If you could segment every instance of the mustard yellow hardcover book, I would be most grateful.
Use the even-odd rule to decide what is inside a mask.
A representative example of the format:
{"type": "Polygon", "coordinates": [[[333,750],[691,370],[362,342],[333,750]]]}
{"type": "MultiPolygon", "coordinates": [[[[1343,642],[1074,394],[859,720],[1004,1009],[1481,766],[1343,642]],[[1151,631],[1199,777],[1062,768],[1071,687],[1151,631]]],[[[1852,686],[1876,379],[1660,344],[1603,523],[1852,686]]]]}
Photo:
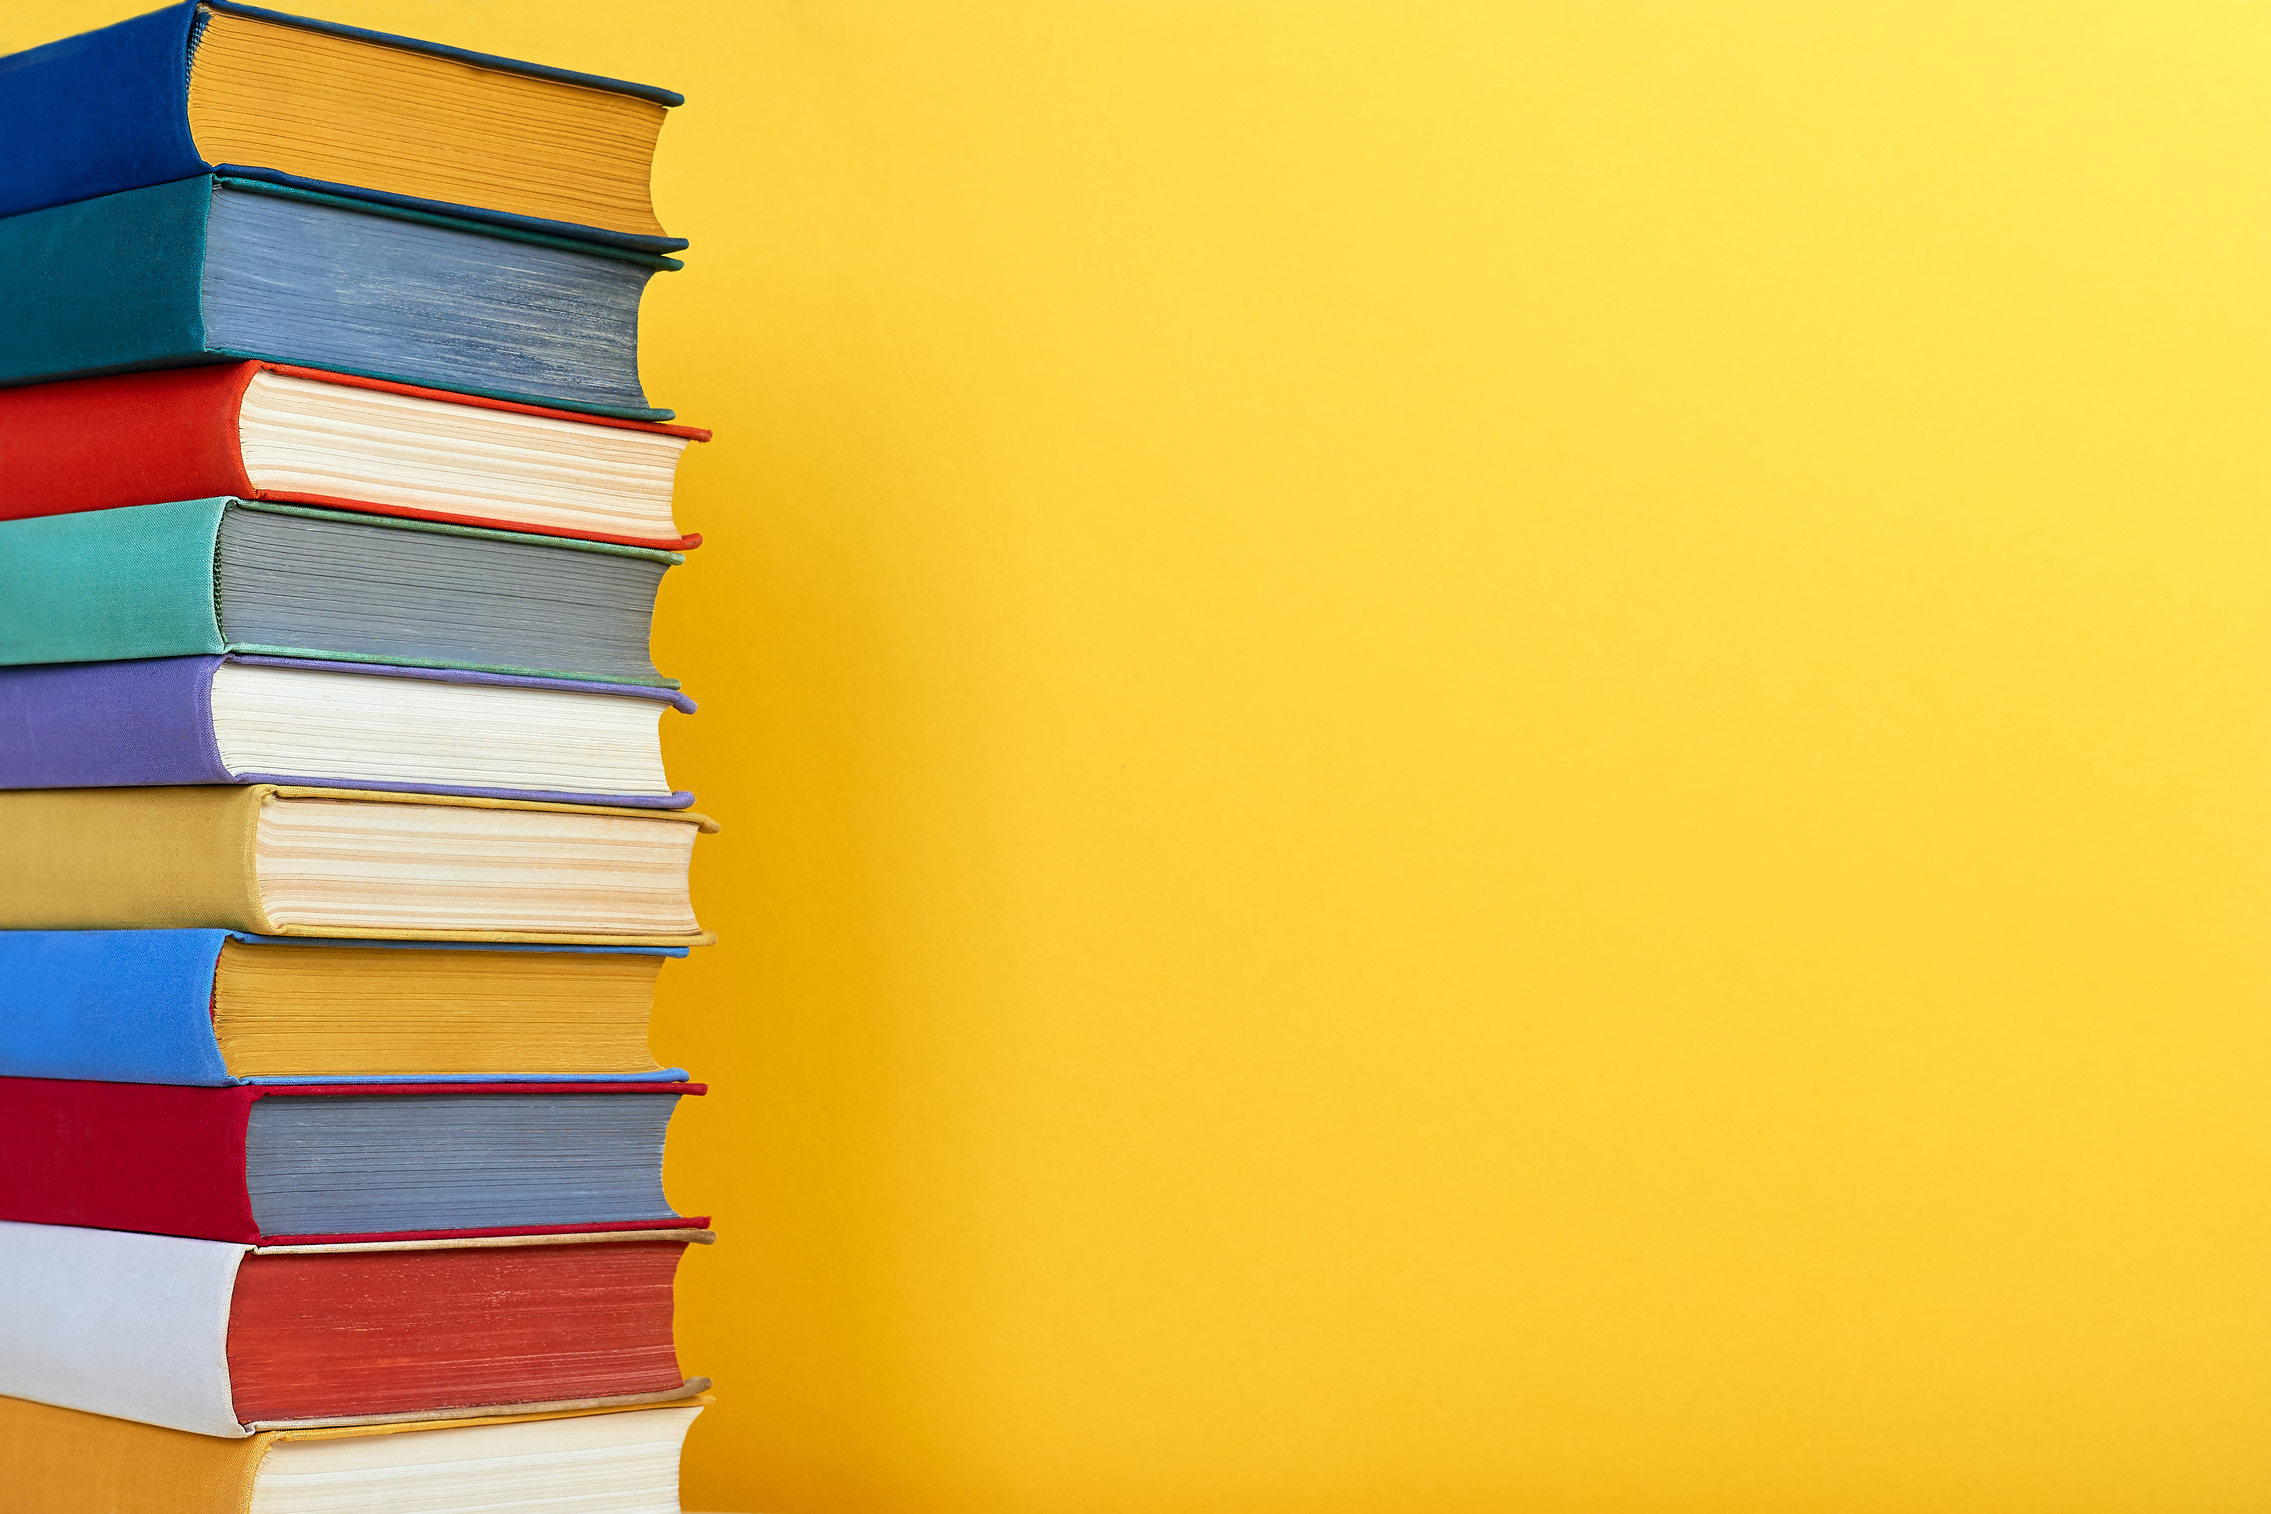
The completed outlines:
{"type": "Polygon", "coordinates": [[[701,814],[520,801],[258,785],[46,790],[0,793],[0,929],[75,930],[218,927],[269,936],[674,945],[705,944],[688,895],[687,872],[696,835],[717,827],[701,814]]]}

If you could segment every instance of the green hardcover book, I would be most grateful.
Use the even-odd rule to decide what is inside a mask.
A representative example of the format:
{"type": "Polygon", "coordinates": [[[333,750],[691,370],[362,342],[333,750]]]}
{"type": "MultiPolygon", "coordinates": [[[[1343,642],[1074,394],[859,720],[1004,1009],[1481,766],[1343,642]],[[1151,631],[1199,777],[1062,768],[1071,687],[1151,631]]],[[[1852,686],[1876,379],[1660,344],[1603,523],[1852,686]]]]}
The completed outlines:
{"type": "Polygon", "coordinates": [[[659,550],[223,497],[0,522],[0,666],[178,657],[229,652],[671,687],[647,652],[652,610],[662,575],[683,557],[659,550]]]}

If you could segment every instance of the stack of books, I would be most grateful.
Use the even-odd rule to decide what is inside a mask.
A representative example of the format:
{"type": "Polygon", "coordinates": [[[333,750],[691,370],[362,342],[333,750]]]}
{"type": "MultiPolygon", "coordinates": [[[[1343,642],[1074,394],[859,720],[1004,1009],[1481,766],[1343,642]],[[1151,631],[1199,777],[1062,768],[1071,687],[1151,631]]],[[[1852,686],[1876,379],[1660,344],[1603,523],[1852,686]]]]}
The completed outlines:
{"type": "Polygon", "coordinates": [[[692,544],[672,521],[674,469],[695,432],[647,403],[637,369],[637,306],[652,274],[680,267],[648,201],[648,170],[670,92],[212,0],[200,0],[0,61],[0,688],[0,1505],[50,1514],[677,1510],[677,1452],[709,1385],[682,1373],[671,1336],[674,1268],[708,1223],[670,1208],[660,1174],[666,1122],[702,1086],[648,1055],[646,1022],[663,965],[705,941],[686,887],[696,837],[715,828],[663,774],[660,722],[693,708],[646,650],[656,591],[692,544]]]}

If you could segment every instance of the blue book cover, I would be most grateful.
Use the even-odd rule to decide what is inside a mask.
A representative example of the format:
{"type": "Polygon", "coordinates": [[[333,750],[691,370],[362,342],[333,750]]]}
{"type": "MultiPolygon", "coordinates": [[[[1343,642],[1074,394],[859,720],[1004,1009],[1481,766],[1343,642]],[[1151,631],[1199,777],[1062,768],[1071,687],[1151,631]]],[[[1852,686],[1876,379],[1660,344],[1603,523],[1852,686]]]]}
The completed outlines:
{"type": "MultiPolygon", "coordinates": [[[[683,1068],[587,1071],[568,1068],[435,1072],[413,1069],[349,1075],[325,1071],[237,1076],[223,1050],[220,1026],[229,1008],[219,980],[224,950],[365,951],[472,954],[544,954],[567,957],[663,959],[686,956],[685,948],[287,939],[216,929],[90,931],[0,931],[0,1077],[202,1086],[431,1082],[443,1083],[684,1082],[683,1068]]],[[[433,1013],[433,1000],[406,998],[406,1013],[433,1013]]]]}
{"type": "MultiPolygon", "coordinates": [[[[390,191],[382,184],[357,184],[291,172],[275,163],[208,161],[192,121],[191,96],[210,27],[215,25],[340,40],[461,67],[453,76],[542,81],[617,102],[634,116],[630,130],[659,130],[661,112],[684,101],[671,91],[278,12],[225,0],[189,0],[115,25],[0,58],[0,140],[9,144],[0,168],[0,217],[216,172],[327,192],[409,209],[440,211],[501,226],[557,235],[648,253],[668,252],[688,245],[681,238],[390,191]]],[[[302,91],[320,93],[328,81],[303,67],[293,85],[302,91]]],[[[383,141],[387,123],[366,120],[365,128],[383,141]]],[[[257,98],[236,103],[258,114],[263,103],[257,98]]],[[[415,111],[419,102],[411,97],[397,108],[415,111]]]]}

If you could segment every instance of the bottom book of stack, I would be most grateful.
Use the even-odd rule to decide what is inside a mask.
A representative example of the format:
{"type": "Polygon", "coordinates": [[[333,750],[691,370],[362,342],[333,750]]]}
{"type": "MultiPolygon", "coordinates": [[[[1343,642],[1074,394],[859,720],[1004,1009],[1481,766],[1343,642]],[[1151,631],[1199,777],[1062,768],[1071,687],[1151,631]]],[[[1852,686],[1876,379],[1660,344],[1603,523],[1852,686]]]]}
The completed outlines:
{"type": "Polygon", "coordinates": [[[680,1403],[646,1408],[570,1410],[447,1421],[424,1420],[260,1432],[242,1439],[217,1438],[14,1399],[0,1399],[0,1464],[9,1470],[0,1506],[40,1514],[506,1514],[523,1510],[557,1514],[677,1514],[679,1452],[690,1423],[711,1400],[703,1396],[680,1403]]]}

